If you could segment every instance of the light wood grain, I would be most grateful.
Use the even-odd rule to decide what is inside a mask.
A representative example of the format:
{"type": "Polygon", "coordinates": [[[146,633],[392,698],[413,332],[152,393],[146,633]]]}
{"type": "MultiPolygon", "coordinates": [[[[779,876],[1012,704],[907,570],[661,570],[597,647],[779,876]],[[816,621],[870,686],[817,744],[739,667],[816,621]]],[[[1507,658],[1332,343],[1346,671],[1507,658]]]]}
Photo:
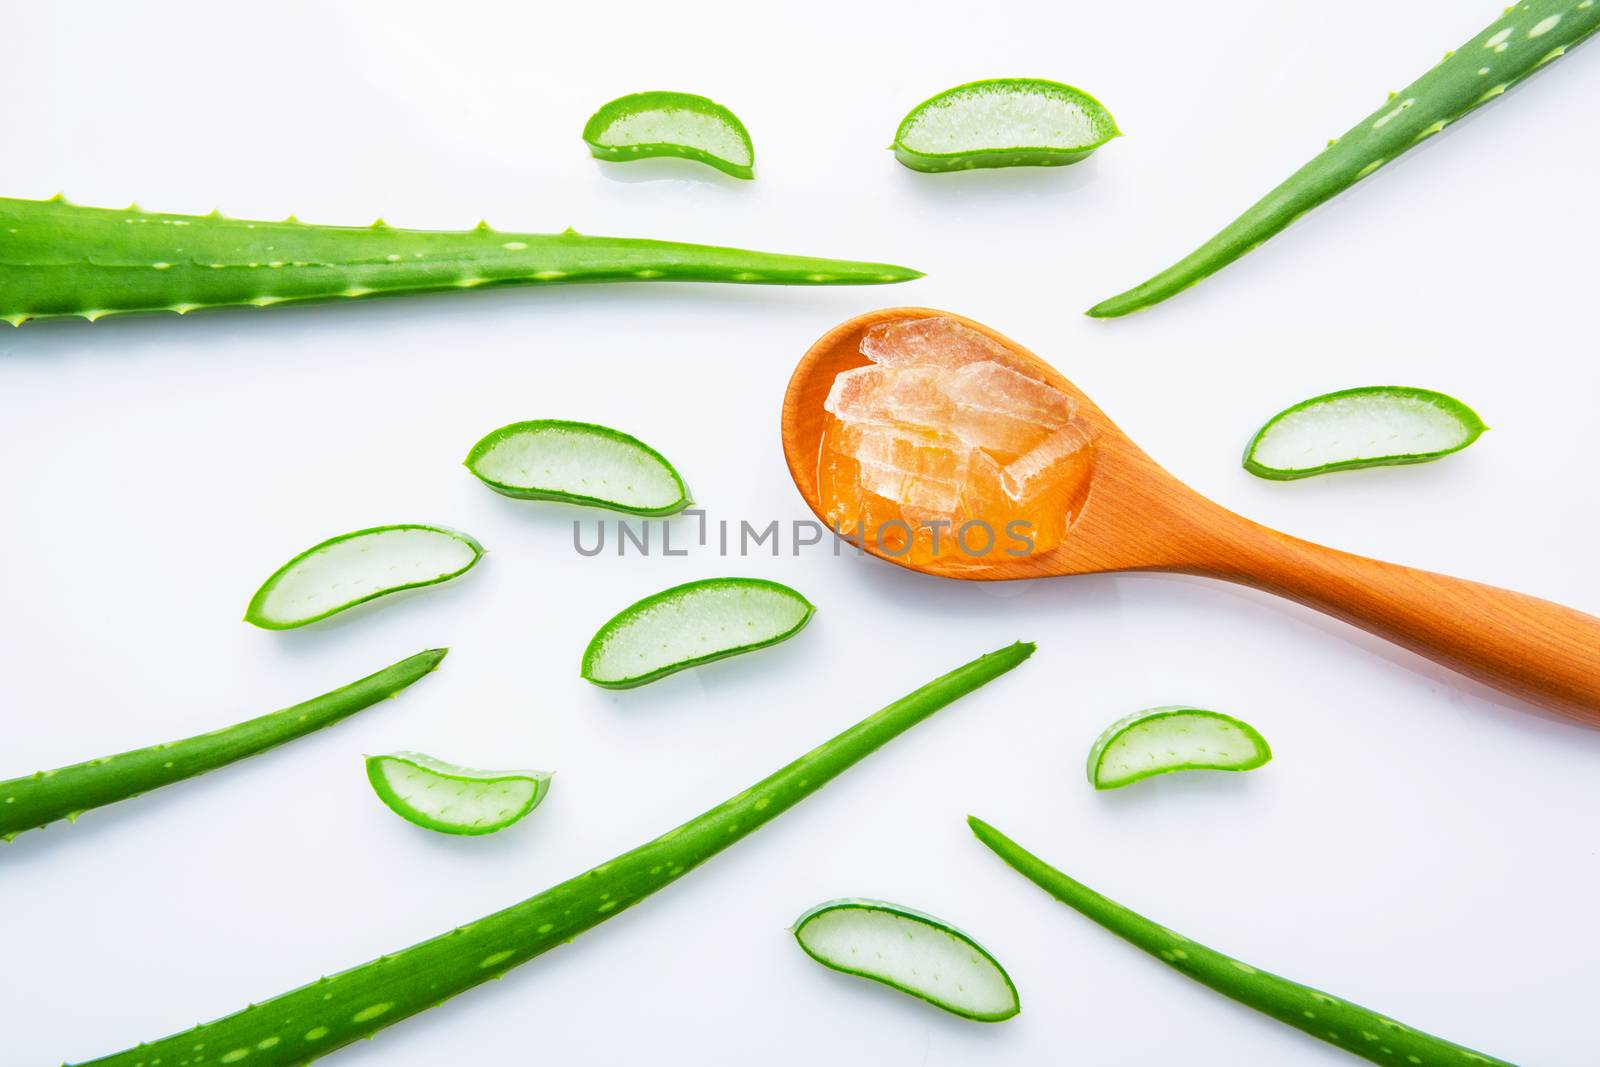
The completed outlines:
{"type": "MultiPolygon", "coordinates": [[[[1231,581],[1292,599],[1351,623],[1525,701],[1600,726],[1600,619],[1532,596],[1347,553],[1282,534],[1230,512],[1187,487],[1154,462],[1084,394],[1045,361],[988,327],[953,313],[915,307],[882,309],[847,321],[820,338],[803,357],[792,376],[782,407],[782,444],[792,478],[809,506],[822,518],[816,482],[817,457],[826,416],[822,405],[837,373],[868,363],[858,348],[864,331],[880,322],[945,315],[993,338],[1030,365],[1039,378],[1077,400],[1080,414],[1096,428],[1095,463],[1086,504],[1059,549],[980,565],[935,562],[915,569],[943,577],[971,580],[1007,580],[1127,570],[1177,572],[1231,581]]],[[[868,537],[865,549],[896,565],[912,566],[879,551],[868,537]]]]}

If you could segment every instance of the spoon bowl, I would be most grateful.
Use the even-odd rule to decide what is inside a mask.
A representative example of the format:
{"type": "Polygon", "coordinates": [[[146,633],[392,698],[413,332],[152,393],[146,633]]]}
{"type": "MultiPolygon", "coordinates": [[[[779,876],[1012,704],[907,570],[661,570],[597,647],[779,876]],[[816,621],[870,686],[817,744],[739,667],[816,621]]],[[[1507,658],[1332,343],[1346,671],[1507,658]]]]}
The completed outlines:
{"type": "Polygon", "coordinates": [[[1095,433],[1093,462],[1086,492],[1061,545],[1046,552],[988,560],[938,558],[922,564],[888,552],[867,532],[860,537],[863,550],[895,564],[942,577],[969,580],[1008,580],[1118,571],[1160,571],[1204,576],[1254,587],[1300,602],[1378,635],[1522,700],[1600,726],[1600,619],[1532,596],[1338,551],[1272,530],[1228,511],[1178,481],[1135,444],[1087,396],[1044,360],[987,326],[949,312],[905,306],[874,311],[839,324],[810,347],[792,375],[783,403],[781,431],[786,464],[806,504],[827,524],[818,486],[818,459],[828,415],[823,406],[837,374],[869,363],[860,350],[861,338],[874,324],[947,316],[1003,345],[1019,370],[1071,397],[1095,433]]]}

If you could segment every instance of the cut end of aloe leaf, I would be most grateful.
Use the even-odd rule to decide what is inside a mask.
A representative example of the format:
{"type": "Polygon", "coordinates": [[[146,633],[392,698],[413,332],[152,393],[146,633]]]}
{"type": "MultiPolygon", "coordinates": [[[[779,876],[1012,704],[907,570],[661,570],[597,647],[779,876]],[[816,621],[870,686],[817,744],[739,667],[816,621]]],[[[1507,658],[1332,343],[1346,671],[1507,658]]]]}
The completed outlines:
{"type": "Polygon", "coordinates": [[[548,791],[551,773],[534,771],[492,771],[460,767],[420,753],[402,752],[366,758],[368,780],[383,803],[407,821],[434,831],[459,835],[481,835],[494,833],[516,823],[538,806],[548,791]]]}
{"type": "Polygon", "coordinates": [[[632,688],[690,667],[775,644],[796,634],[809,621],[815,607],[794,589],[776,582],[750,578],[717,578],[687,583],[652,595],[624,609],[601,627],[584,652],[580,674],[591,683],[610,688],[632,688]]]}
{"type": "Polygon", "coordinates": [[[494,431],[474,445],[465,462],[470,471],[495,491],[514,498],[548,500],[605,508],[646,517],[674,514],[689,504],[687,488],[678,473],[660,453],[628,434],[602,426],[561,420],[534,420],[511,424],[494,431]]]}
{"type": "Polygon", "coordinates": [[[739,179],[753,179],[754,155],[752,141],[744,125],[729,109],[702,96],[678,92],[652,91],[623,96],[602,106],[586,123],[582,136],[596,158],[619,162],[651,157],[671,156],[699,161],[739,179]]]}
{"type": "Polygon", "coordinates": [[[1334,471],[1427,462],[1461,450],[1473,443],[1488,428],[1471,408],[1446,394],[1410,387],[1376,386],[1344,390],[1309,399],[1278,413],[1260,429],[1247,447],[1242,465],[1251,473],[1271,480],[1294,480],[1334,471]]]}
{"type": "Polygon", "coordinates": [[[1087,772],[1090,783],[1098,790],[1117,789],[1151,776],[1194,769],[1244,771],[1260,767],[1271,759],[1270,747],[1260,733],[1245,722],[1217,712],[1183,706],[1165,706],[1138,712],[1110,725],[1095,742],[1088,757],[1087,772]]]}
{"type": "Polygon", "coordinates": [[[795,922],[793,933],[804,952],[831,969],[882,983],[962,1017],[980,1022],[998,1022],[1014,1017],[1021,1010],[1015,986],[999,962],[968,935],[937,918],[887,902],[859,899],[843,899],[826,902],[807,911],[795,922]]]}
{"type": "Polygon", "coordinates": [[[267,579],[250,600],[244,620],[261,628],[280,630],[306,625],[389,593],[436,584],[458,576],[473,567],[484,552],[482,546],[467,534],[441,527],[416,524],[401,524],[360,530],[329,539],[297,555],[267,579]]]}
{"type": "Polygon", "coordinates": [[[1060,166],[1080,161],[1119,134],[1113,117],[1095,98],[1073,87],[1044,79],[1007,78],[972,82],[944,91],[914,108],[901,123],[894,141],[895,156],[907,167],[927,173],[990,167],[1029,166],[1060,166]]]}

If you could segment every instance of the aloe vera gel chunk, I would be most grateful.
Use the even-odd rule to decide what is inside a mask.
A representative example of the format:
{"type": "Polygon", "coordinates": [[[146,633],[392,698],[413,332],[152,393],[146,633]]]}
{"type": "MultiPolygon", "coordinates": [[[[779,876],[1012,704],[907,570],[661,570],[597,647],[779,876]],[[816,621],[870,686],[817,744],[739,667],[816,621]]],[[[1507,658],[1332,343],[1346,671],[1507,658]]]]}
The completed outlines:
{"type": "Polygon", "coordinates": [[[809,621],[815,607],[795,590],[779,583],[754,578],[717,578],[688,583],[662,591],[625,608],[600,628],[583,654],[581,674],[592,683],[609,688],[632,688],[693,666],[772,645],[797,633],[809,621]]]}
{"type": "Polygon", "coordinates": [[[1246,448],[1243,465],[1252,475],[1273,480],[1293,480],[1335,471],[1427,462],[1461,450],[1474,443],[1487,427],[1471,408],[1450,396],[1429,390],[1390,385],[1344,390],[1308,399],[1277,414],[1260,429],[1246,448]]]}
{"type": "Polygon", "coordinates": [[[415,824],[438,832],[461,835],[485,835],[515,824],[539,805],[548,791],[551,776],[548,772],[479,770],[453,765],[418,752],[401,752],[367,758],[366,767],[369,781],[379,798],[398,815],[415,824]]]}
{"type": "Polygon", "coordinates": [[[1041,79],[1007,78],[972,82],[947,90],[918,105],[903,120],[895,136],[894,148],[900,163],[915,170],[935,172],[991,167],[1065,165],[1082,160],[1120,133],[1112,116],[1097,99],[1071,86],[1041,79]]]}
{"type": "Polygon", "coordinates": [[[679,92],[653,91],[631,94],[604,104],[587,122],[582,135],[595,158],[620,162],[650,157],[673,156],[701,162],[739,179],[754,178],[754,153],[750,136],[741,121],[727,108],[702,96],[679,92]]]}
{"type": "Polygon", "coordinates": [[[437,584],[463,574],[477,563],[485,550],[469,535],[444,528],[417,524],[401,524],[361,530],[335,537],[304,551],[273,573],[253,595],[244,620],[264,629],[288,629],[306,625],[365,602],[401,590],[437,584]]]}
{"type": "Polygon", "coordinates": [[[495,491],[514,498],[548,500],[599,507],[638,515],[657,516],[672,514],[688,506],[689,496],[681,476],[664,457],[642,441],[614,429],[587,423],[548,419],[519,422],[497,429],[475,444],[465,462],[470,471],[495,491]]]}
{"type": "Polygon", "coordinates": [[[793,934],[803,950],[818,962],[834,970],[877,981],[967,1019],[994,1023],[1014,1017],[1020,1010],[1018,994],[1008,975],[995,959],[968,935],[935,917],[880,900],[844,899],[826,902],[807,911],[794,923],[793,934]]]}
{"type": "Polygon", "coordinates": [[[1163,706],[1135,713],[1109,726],[1091,747],[1086,771],[1090,782],[1097,790],[1116,789],[1155,775],[1198,769],[1242,771],[1260,767],[1271,759],[1271,748],[1257,730],[1241,720],[1213,711],[1182,706],[1163,706]]]}

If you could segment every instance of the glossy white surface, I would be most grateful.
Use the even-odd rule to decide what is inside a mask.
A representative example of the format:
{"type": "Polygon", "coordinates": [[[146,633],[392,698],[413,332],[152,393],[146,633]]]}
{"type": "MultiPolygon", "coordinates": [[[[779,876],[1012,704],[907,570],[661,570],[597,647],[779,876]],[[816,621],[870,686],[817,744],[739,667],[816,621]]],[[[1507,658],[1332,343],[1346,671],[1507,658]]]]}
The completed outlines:
{"type": "Polygon", "coordinates": [[[205,730],[324,691],[426,646],[453,647],[441,670],[398,699],[290,748],[0,847],[5,966],[0,968],[0,1060],[26,1066],[89,1058],[209,1019],[491,911],[654,836],[944,669],[1019,637],[1041,642],[1032,662],[925,724],[731,852],[569,947],[339,1056],[350,1067],[485,1062],[748,1064],[1344,1064],[1346,1055],[1212,995],[1043,897],[970,838],[962,816],[976,812],[1072,873],[1194,939],[1519,1063],[1591,1064],[1600,733],[1530,713],[1347,627],[1261,595],[1195,580],[1132,576],[997,586],[936,581],[825,548],[722,561],[712,545],[670,557],[575,553],[570,509],[499,498],[459,465],[481,434],[518,418],[561,417],[617,425],[670,455],[715,524],[809,518],[785,473],[775,425],[782,389],[805,346],[844,317],[893,303],[941,306],[993,325],[1051,359],[1172,472],[1234,509],[1303,537],[1600,609],[1593,555],[1600,364],[1592,349],[1600,45],[1583,48],[1196,290],[1134,319],[1094,323],[1078,313],[1185,251],[1496,13],[1498,4],[1161,2],[1151,5],[926,3],[909,15],[860,3],[673,5],[29,5],[7,15],[4,194],[319,221],[579,230],[888,260],[928,270],[925,281],[874,289],[599,286],[0,329],[0,547],[9,561],[0,623],[0,774],[17,774],[205,730]],[[991,948],[1020,987],[1023,1014],[1002,1026],[978,1026],[811,964],[784,929],[809,904],[848,894],[891,899],[949,918],[991,948]],[[1079,84],[1105,102],[1128,135],[1068,170],[917,175],[883,151],[907,108],[956,82],[1011,73],[1079,84]],[[791,582],[821,608],[806,632],[781,646],[621,693],[577,679],[584,642],[618,608],[662,586],[718,573],[791,582]],[[1472,403],[1494,430],[1445,462],[1277,484],[1251,479],[1237,462],[1250,433],[1289,402],[1373,382],[1426,385],[1472,403]],[[401,520],[449,524],[481,539],[490,555],[464,579],[279,635],[239,622],[251,590],[290,555],[332,533],[401,520]],[[360,755],[399,747],[474,765],[555,768],[558,786],[529,820],[489,839],[450,839],[403,824],[370,795],[360,755]],[[1172,776],[1098,796],[1083,781],[1083,756],[1103,725],[1139,708],[1179,701],[1236,713],[1264,731],[1276,759],[1248,776],[1172,776]],[[597,164],[578,134],[599,103],[645,87],[698,91],[734,108],[754,135],[759,180],[745,184],[681,161],[597,164]]]}

